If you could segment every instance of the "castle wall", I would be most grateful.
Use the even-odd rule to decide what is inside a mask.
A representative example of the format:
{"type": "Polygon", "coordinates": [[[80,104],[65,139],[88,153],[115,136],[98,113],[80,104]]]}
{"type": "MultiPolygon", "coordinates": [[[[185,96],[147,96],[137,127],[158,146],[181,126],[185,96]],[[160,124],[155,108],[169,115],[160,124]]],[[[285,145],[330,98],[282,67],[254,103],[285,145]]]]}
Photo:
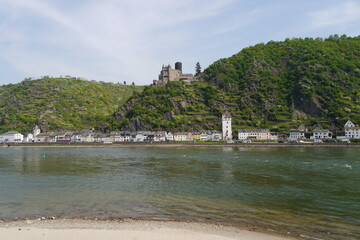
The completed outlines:
{"type": "Polygon", "coordinates": [[[179,80],[180,76],[181,76],[181,72],[179,70],[173,69],[169,69],[169,81],[172,82],[170,81],[175,81],[179,80]]]}
{"type": "Polygon", "coordinates": [[[166,66],[163,66],[158,78],[158,80],[155,80],[153,81],[154,85],[162,85],[168,83],[168,82],[177,81],[191,82],[191,81],[195,80],[195,78],[193,74],[182,74],[182,64],[179,62],[177,62],[177,69],[172,69],[170,65],[166,66]]]}

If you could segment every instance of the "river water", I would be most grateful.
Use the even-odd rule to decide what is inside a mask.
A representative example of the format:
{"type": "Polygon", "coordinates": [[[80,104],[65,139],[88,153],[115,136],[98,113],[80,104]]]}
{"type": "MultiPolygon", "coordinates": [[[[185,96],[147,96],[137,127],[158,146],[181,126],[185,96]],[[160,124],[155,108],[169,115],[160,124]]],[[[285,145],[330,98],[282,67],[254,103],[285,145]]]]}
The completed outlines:
{"type": "Polygon", "coordinates": [[[360,239],[360,148],[256,148],[234,147],[209,147],[133,148],[0,148],[0,218],[4,219],[48,217],[52,216],[108,219],[109,218],[131,218],[211,222],[242,226],[312,239],[360,239]]]}

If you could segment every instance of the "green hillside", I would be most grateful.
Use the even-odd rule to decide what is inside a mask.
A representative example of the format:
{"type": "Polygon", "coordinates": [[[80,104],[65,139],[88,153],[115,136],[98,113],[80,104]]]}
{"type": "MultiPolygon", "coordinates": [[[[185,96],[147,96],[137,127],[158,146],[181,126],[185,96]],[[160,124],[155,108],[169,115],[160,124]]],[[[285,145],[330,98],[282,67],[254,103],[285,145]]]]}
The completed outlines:
{"type": "Polygon", "coordinates": [[[31,80],[24,81],[18,84],[12,84],[0,86],[0,133],[10,130],[17,130],[24,133],[31,131],[32,128],[37,122],[44,131],[74,130],[88,128],[96,128],[103,130],[114,125],[112,115],[114,111],[124,104],[134,91],[142,91],[143,87],[133,86],[126,86],[118,84],[73,79],[55,78],[45,78],[47,79],[31,80]]]}
{"type": "Polygon", "coordinates": [[[220,117],[223,112],[228,111],[233,115],[234,129],[241,128],[267,127],[280,132],[285,132],[303,122],[309,125],[319,122],[326,127],[333,123],[340,127],[347,118],[360,123],[360,37],[351,37],[333,35],[326,39],[287,39],[281,42],[273,41],[247,48],[229,58],[219,60],[207,68],[202,75],[202,81],[187,86],[181,82],[174,82],[162,88],[156,87],[147,87],[143,93],[132,97],[115,115],[120,128],[132,130],[149,129],[171,129],[183,130],[206,129],[220,129],[220,117]]]}

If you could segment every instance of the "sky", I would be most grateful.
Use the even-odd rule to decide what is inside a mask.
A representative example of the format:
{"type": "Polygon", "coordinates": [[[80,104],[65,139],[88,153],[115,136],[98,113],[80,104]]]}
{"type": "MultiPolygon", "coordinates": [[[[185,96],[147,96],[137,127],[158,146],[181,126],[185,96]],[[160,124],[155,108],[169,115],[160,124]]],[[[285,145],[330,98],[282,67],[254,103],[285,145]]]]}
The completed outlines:
{"type": "Polygon", "coordinates": [[[173,68],[176,61],[183,62],[183,73],[194,73],[196,62],[200,63],[203,69],[219,59],[229,57],[247,47],[272,40],[281,41],[287,38],[302,37],[327,37],[332,34],[355,36],[360,35],[360,0],[215,0],[42,0],[0,0],[0,84],[17,83],[28,77],[37,78],[44,76],[58,77],[67,75],[105,82],[133,82],[137,85],[147,85],[157,78],[163,64],[170,64],[173,68]]]}

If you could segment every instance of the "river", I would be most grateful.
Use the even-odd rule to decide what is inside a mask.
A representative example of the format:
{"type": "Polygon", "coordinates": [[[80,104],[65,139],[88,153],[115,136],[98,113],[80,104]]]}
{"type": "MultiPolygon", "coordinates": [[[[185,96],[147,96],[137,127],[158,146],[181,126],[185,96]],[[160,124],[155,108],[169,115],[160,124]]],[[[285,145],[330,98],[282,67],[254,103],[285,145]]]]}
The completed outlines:
{"type": "Polygon", "coordinates": [[[0,148],[0,218],[9,221],[15,218],[32,218],[57,216],[63,218],[97,218],[101,219],[124,218],[211,222],[251,228],[311,239],[360,239],[360,148],[275,148],[215,147],[207,147],[131,148],[43,148],[39,147],[25,148],[20,147],[0,148]]]}

